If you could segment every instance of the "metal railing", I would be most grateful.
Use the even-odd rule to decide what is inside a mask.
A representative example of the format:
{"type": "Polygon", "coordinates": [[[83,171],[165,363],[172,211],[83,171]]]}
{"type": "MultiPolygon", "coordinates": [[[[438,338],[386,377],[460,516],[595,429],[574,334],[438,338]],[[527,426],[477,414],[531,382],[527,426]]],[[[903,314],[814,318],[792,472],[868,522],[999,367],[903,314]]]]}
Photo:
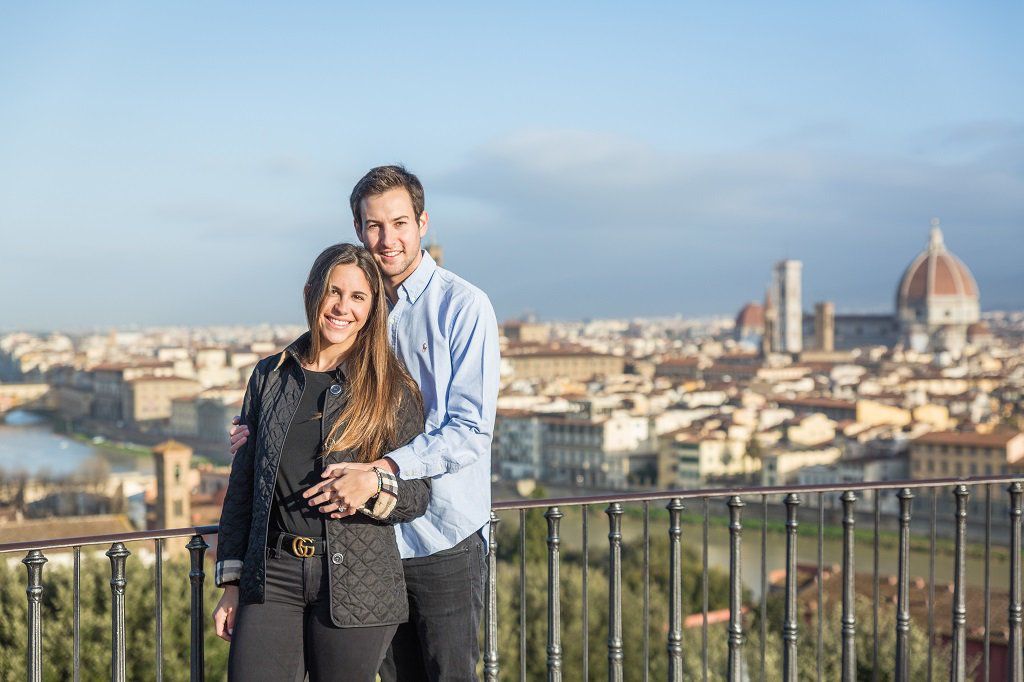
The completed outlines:
{"type": "MultiPolygon", "coordinates": [[[[666,503],[668,556],[667,618],[663,625],[668,680],[683,680],[684,652],[684,618],[700,614],[699,679],[720,678],[722,670],[709,671],[709,531],[712,503],[723,502],[728,515],[728,609],[726,675],[727,680],[767,679],[765,646],[769,634],[767,559],[770,507],[782,516],[785,541],[784,579],[781,588],[784,614],[775,634],[781,635],[782,680],[797,681],[800,667],[812,665],[798,655],[800,643],[813,632],[798,608],[799,579],[798,550],[801,504],[814,503],[817,529],[815,671],[823,679],[824,535],[827,496],[837,495],[841,529],[841,680],[857,680],[857,632],[871,625],[871,678],[886,668],[894,680],[911,680],[910,646],[911,618],[910,559],[914,500],[922,496],[930,503],[926,511],[929,569],[927,607],[927,679],[932,679],[936,635],[935,606],[937,526],[947,522],[952,530],[953,554],[949,679],[968,679],[967,569],[968,519],[972,490],[983,489],[984,605],[982,679],[991,680],[991,550],[994,525],[1004,526],[1008,558],[1006,628],[1006,680],[1024,682],[1024,654],[1021,563],[1023,477],[995,477],[830,485],[690,490],[499,502],[493,506],[489,527],[488,576],[485,584],[483,669],[485,680],[504,680],[498,633],[506,627],[498,618],[498,528],[502,514],[518,518],[518,622],[507,625],[519,629],[518,671],[520,680],[527,680],[527,527],[529,510],[543,510],[546,524],[546,678],[559,681],[566,666],[575,666],[589,680],[590,515],[599,504],[607,518],[607,674],[610,681],[624,680],[623,599],[623,516],[628,506],[639,505],[641,513],[643,639],[641,649],[644,681],[651,661],[650,606],[652,504],[666,503]],[[570,508],[580,512],[582,660],[564,661],[562,635],[562,520],[570,508]],[[893,660],[880,660],[880,541],[883,495],[895,495],[897,560],[893,660]],[[760,588],[758,599],[759,646],[757,675],[748,666],[745,591],[742,577],[744,509],[760,510],[760,588]],[[872,623],[857,622],[855,534],[859,515],[872,522],[872,623]],[[700,576],[683,574],[684,512],[689,504],[700,512],[693,522],[702,544],[700,576]],[[695,614],[683,614],[683,581],[699,580],[702,609],[695,614]],[[993,515],[993,491],[1005,494],[1006,512],[1001,523],[993,515]],[[938,514],[940,493],[947,490],[952,511],[945,520],[938,514]],[[862,498],[871,499],[869,509],[857,508],[862,498]]],[[[4,544],[0,553],[26,552],[27,586],[27,678],[40,681],[43,667],[41,602],[45,588],[43,573],[47,550],[73,549],[74,677],[79,675],[81,548],[109,544],[111,607],[111,680],[125,680],[125,565],[130,555],[125,542],[153,541],[155,552],[156,679],[162,679],[163,639],[162,567],[165,540],[189,537],[191,600],[190,679],[204,680],[204,633],[209,616],[203,604],[205,537],[218,531],[215,525],[191,528],[4,544]]]]}
{"type": "Polygon", "coordinates": [[[126,563],[131,554],[125,543],[152,540],[155,553],[155,616],[156,680],[163,680],[163,581],[164,543],[169,539],[189,537],[189,541],[185,546],[190,556],[191,568],[189,575],[191,586],[190,621],[191,625],[190,648],[190,680],[204,681],[204,629],[209,615],[205,612],[203,594],[205,553],[208,548],[203,536],[217,533],[218,526],[195,527],[11,543],[0,545],[0,553],[28,552],[22,562],[27,568],[28,624],[27,637],[27,677],[32,682],[41,682],[43,669],[41,604],[44,591],[43,568],[47,561],[45,551],[71,548],[73,555],[73,669],[75,682],[80,680],[81,624],[81,563],[83,547],[109,545],[106,555],[110,563],[111,615],[111,646],[110,663],[111,681],[122,682],[126,679],[125,609],[126,563]]]}

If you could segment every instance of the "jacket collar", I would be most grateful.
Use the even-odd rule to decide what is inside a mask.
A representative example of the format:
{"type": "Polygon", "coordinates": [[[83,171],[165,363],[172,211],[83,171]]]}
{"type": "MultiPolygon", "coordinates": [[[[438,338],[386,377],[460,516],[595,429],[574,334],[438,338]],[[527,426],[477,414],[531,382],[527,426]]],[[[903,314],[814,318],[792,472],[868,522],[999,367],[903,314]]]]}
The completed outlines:
{"type": "Polygon", "coordinates": [[[277,362],[275,364],[274,369],[279,371],[286,362],[291,361],[301,366],[301,357],[309,349],[311,341],[311,333],[307,331],[288,345],[286,348],[279,353],[277,362]]]}
{"type": "Polygon", "coordinates": [[[414,272],[400,285],[398,289],[405,294],[406,299],[410,303],[414,303],[423,292],[427,286],[438,267],[433,259],[426,250],[421,250],[422,259],[414,272]]]}
{"type": "MultiPolygon", "coordinates": [[[[278,354],[278,358],[273,369],[278,372],[286,363],[293,363],[301,369],[302,356],[309,350],[311,342],[311,332],[307,331],[291,343],[283,350],[278,354]]],[[[340,365],[339,367],[332,371],[336,379],[340,381],[345,376],[340,365]]]]}

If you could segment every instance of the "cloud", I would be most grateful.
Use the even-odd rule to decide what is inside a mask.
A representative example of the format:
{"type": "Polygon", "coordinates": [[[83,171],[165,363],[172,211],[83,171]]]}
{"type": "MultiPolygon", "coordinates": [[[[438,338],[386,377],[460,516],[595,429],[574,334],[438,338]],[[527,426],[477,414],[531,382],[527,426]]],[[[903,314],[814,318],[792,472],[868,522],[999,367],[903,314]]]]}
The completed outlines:
{"type": "Polygon", "coordinates": [[[505,298],[510,312],[532,307],[553,315],[647,312],[729,312],[744,300],[759,296],[773,260],[786,256],[805,260],[807,295],[823,295],[859,308],[891,308],[892,292],[901,272],[926,241],[930,216],[941,216],[950,246],[966,258],[981,282],[984,305],[987,282],[992,300],[1004,301],[1018,294],[1004,291],[1006,280],[1022,284],[1018,259],[1006,254],[1024,252],[1024,173],[1018,165],[995,162],[987,152],[1002,138],[1008,145],[1019,139],[1019,126],[981,126],[949,130],[944,139],[985,139],[975,155],[938,160],[908,155],[855,154],[769,146],[713,155],[687,154],[628,137],[586,131],[533,130],[511,134],[477,150],[462,165],[432,180],[428,186],[460,201],[485,205],[492,220],[466,239],[469,244],[449,243],[445,249],[505,298]]]}

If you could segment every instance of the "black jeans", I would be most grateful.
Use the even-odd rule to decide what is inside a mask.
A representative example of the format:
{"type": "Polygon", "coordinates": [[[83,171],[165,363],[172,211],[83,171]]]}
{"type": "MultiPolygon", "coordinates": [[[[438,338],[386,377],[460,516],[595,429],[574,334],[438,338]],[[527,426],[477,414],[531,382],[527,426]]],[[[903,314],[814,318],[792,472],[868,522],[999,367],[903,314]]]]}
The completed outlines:
{"type": "Polygon", "coordinates": [[[299,558],[274,550],[267,550],[265,603],[240,604],[236,617],[229,654],[228,680],[282,682],[303,679],[303,672],[308,670],[310,682],[336,680],[373,682],[388,645],[398,625],[340,628],[331,621],[326,557],[299,558]]]}
{"type": "Polygon", "coordinates": [[[403,560],[403,565],[409,598],[410,621],[399,626],[380,671],[381,682],[407,682],[430,681],[459,682],[477,680],[476,669],[480,654],[478,637],[483,605],[485,567],[484,542],[478,531],[451,549],[426,557],[403,560]]]}

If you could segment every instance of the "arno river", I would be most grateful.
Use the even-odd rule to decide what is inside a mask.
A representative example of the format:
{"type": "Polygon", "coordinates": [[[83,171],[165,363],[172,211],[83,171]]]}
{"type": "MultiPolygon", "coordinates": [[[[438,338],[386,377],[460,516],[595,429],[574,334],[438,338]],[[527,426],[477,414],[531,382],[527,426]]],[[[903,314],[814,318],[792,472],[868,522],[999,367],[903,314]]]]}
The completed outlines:
{"type": "Polygon", "coordinates": [[[28,412],[14,411],[0,418],[0,470],[6,475],[21,471],[33,475],[48,473],[56,475],[71,474],[85,465],[91,460],[100,458],[107,462],[111,471],[152,470],[151,460],[78,440],[54,433],[48,421],[28,412]]]}

